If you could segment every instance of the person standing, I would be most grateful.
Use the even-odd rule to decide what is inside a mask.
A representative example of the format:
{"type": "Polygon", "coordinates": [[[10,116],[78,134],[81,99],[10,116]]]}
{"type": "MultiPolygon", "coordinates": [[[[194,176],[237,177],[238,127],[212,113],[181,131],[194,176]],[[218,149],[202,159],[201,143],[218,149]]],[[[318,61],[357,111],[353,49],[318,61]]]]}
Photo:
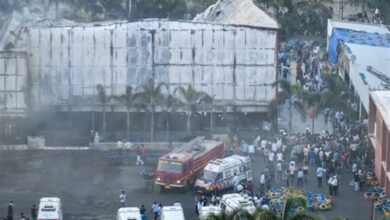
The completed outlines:
{"type": "Polygon", "coordinates": [[[338,196],[339,192],[338,194],[338,189],[339,181],[338,177],[336,175],[333,177],[332,184],[331,182],[332,186],[333,194],[334,196],[338,196]]]}
{"type": "Polygon", "coordinates": [[[276,170],[277,168],[277,177],[280,181],[282,178],[282,164],[279,160],[277,163],[276,170]]]}
{"type": "Polygon", "coordinates": [[[295,176],[296,170],[295,162],[293,161],[291,161],[289,166],[289,170],[290,174],[289,178],[292,184],[293,183],[294,183],[295,176]]]}
{"type": "Polygon", "coordinates": [[[35,204],[34,203],[31,209],[31,219],[33,220],[37,220],[37,209],[35,204]]]}
{"type": "Polygon", "coordinates": [[[157,220],[159,216],[159,206],[157,202],[155,201],[154,201],[151,208],[153,213],[154,219],[155,220],[157,220]]]}
{"type": "Polygon", "coordinates": [[[260,186],[259,188],[260,194],[264,194],[265,187],[266,181],[266,177],[264,173],[265,172],[261,172],[260,181],[260,186]]]}
{"type": "Polygon", "coordinates": [[[124,190],[123,189],[120,195],[119,194],[119,198],[121,206],[121,207],[125,207],[126,203],[126,194],[124,190]]]}
{"type": "Polygon", "coordinates": [[[144,145],[143,143],[141,146],[141,158],[143,162],[146,162],[147,154],[147,150],[145,146],[144,145]]]}
{"type": "Polygon", "coordinates": [[[290,185],[289,182],[289,170],[287,169],[282,177],[282,180],[284,180],[286,184],[286,186],[288,189],[290,185]]]}
{"type": "Polygon", "coordinates": [[[308,171],[309,167],[307,163],[304,163],[302,170],[303,170],[304,176],[304,183],[307,183],[307,179],[308,171]]]}
{"type": "Polygon", "coordinates": [[[141,219],[144,220],[148,219],[147,218],[145,205],[143,203],[140,208],[141,219]]]}
{"type": "Polygon", "coordinates": [[[13,205],[14,205],[12,201],[10,201],[8,207],[8,209],[7,220],[13,220],[13,205]]]}
{"type": "Polygon", "coordinates": [[[144,165],[144,161],[142,159],[142,151],[141,147],[138,146],[137,149],[136,163],[137,167],[139,165],[144,165]]]}
{"type": "Polygon", "coordinates": [[[316,174],[317,176],[318,188],[321,188],[322,186],[323,170],[323,169],[320,165],[317,169],[316,174]]]}
{"type": "Polygon", "coordinates": [[[327,184],[328,182],[329,191],[329,195],[332,196],[334,191],[333,183],[334,177],[335,176],[333,176],[329,178],[327,184]]]}
{"type": "Polygon", "coordinates": [[[26,218],[23,212],[21,212],[20,215],[20,220],[26,220],[26,218]]]}
{"type": "Polygon", "coordinates": [[[298,188],[299,186],[303,186],[303,180],[304,174],[302,169],[300,168],[297,173],[297,184],[298,188]]]}
{"type": "Polygon", "coordinates": [[[196,204],[196,214],[199,215],[201,214],[201,209],[202,211],[203,204],[202,200],[198,200],[196,204]]]}

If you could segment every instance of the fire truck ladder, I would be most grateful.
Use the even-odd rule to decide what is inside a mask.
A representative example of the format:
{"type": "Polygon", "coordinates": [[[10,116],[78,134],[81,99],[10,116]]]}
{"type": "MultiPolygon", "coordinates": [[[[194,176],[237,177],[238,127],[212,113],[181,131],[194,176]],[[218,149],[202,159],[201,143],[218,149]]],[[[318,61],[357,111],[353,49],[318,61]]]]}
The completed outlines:
{"type": "Polygon", "coordinates": [[[371,66],[367,66],[367,71],[382,81],[382,85],[383,85],[385,89],[390,89],[390,77],[389,77],[378,70],[374,68],[371,66]]]}
{"type": "Polygon", "coordinates": [[[199,136],[195,138],[186,143],[180,147],[179,147],[172,151],[172,153],[180,153],[195,145],[200,143],[204,141],[205,139],[205,137],[203,136],[199,136]]]}

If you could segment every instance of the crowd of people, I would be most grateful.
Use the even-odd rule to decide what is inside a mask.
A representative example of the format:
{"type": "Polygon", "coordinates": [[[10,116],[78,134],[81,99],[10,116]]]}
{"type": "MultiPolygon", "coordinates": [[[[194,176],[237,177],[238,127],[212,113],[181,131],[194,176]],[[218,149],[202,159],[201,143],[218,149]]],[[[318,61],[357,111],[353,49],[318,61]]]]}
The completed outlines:
{"type": "Polygon", "coordinates": [[[31,218],[27,217],[29,216],[24,213],[25,212],[20,212],[19,217],[15,217],[18,215],[14,215],[14,202],[12,201],[10,201],[8,205],[8,209],[6,218],[1,218],[4,220],[31,220],[37,220],[37,208],[35,204],[33,204],[31,208],[30,213],[31,218]]]}

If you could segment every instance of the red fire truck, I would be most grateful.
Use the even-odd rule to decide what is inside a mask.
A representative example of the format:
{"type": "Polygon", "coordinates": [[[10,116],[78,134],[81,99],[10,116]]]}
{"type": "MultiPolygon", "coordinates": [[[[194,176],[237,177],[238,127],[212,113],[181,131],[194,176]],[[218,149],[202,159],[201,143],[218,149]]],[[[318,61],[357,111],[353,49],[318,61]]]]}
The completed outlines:
{"type": "Polygon", "coordinates": [[[198,137],[175,149],[169,153],[159,158],[156,174],[156,179],[155,183],[161,187],[161,192],[171,188],[181,188],[185,190],[192,186],[199,174],[208,163],[211,160],[224,157],[224,143],[220,141],[205,140],[205,137],[198,137]]]}

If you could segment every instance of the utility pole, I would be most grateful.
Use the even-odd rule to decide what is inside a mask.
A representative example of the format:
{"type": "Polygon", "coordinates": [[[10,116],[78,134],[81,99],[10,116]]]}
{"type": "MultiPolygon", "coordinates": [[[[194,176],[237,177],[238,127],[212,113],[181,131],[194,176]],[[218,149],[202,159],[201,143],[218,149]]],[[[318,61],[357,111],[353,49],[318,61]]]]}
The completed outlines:
{"type": "Polygon", "coordinates": [[[340,4],[339,19],[342,20],[343,19],[343,15],[344,5],[344,0],[340,0],[340,4]]]}

